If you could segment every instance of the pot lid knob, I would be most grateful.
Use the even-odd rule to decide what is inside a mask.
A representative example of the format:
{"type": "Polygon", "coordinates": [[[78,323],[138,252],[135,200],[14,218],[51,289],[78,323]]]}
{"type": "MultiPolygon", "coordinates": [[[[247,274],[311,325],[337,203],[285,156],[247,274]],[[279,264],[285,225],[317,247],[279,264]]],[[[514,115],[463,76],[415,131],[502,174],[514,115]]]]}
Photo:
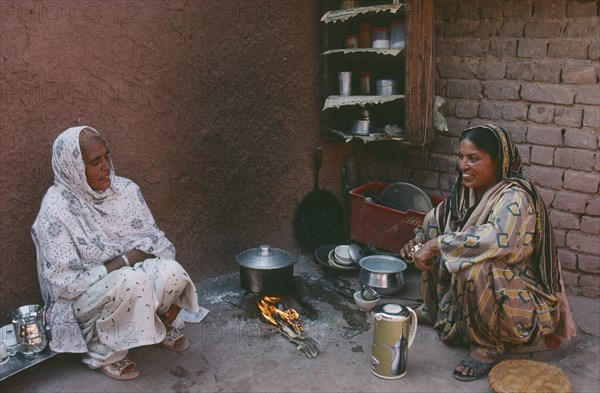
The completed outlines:
{"type": "Polygon", "coordinates": [[[270,254],[270,245],[264,244],[263,244],[259,246],[260,250],[261,257],[262,256],[269,256],[270,254]]]}

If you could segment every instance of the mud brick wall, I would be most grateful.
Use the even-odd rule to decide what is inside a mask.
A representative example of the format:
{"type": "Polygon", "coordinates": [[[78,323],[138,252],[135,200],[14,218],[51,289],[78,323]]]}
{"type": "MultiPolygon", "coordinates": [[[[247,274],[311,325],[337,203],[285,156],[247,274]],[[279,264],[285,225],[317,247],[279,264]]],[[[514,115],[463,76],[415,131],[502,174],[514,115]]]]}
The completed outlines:
{"type": "Polygon", "coordinates": [[[421,172],[422,179],[437,178],[437,182],[423,183],[430,188],[437,186],[441,193],[447,194],[454,175],[458,133],[466,127],[484,123],[495,123],[507,129],[517,143],[526,167],[525,173],[538,187],[549,209],[564,273],[563,278],[570,293],[593,297],[600,297],[600,198],[599,194],[600,172],[600,87],[598,83],[600,50],[600,21],[597,1],[545,0],[517,1],[436,1],[436,94],[445,97],[446,102],[442,108],[450,129],[449,134],[437,135],[426,162],[427,170],[421,172]]]}

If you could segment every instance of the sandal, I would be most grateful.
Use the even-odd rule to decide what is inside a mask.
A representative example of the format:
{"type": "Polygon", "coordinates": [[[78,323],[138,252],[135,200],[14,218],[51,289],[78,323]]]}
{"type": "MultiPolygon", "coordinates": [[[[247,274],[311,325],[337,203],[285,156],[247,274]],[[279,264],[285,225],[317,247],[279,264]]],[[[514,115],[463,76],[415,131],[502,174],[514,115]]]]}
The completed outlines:
{"type": "Polygon", "coordinates": [[[463,371],[457,371],[456,368],[453,372],[453,377],[458,380],[463,381],[472,381],[477,380],[487,375],[493,367],[497,362],[497,360],[490,362],[485,362],[475,359],[469,354],[465,356],[457,367],[463,366],[463,371]],[[463,375],[464,367],[469,367],[472,372],[467,375],[463,375]]]}
{"type": "Polygon", "coordinates": [[[137,368],[136,364],[126,357],[123,359],[108,365],[101,366],[99,370],[109,377],[113,379],[121,381],[125,381],[132,380],[140,376],[140,372],[137,368]]]}
{"type": "Polygon", "coordinates": [[[190,344],[185,335],[176,328],[173,328],[167,332],[165,338],[162,342],[162,346],[167,349],[179,352],[183,351],[189,348],[190,344]]]}

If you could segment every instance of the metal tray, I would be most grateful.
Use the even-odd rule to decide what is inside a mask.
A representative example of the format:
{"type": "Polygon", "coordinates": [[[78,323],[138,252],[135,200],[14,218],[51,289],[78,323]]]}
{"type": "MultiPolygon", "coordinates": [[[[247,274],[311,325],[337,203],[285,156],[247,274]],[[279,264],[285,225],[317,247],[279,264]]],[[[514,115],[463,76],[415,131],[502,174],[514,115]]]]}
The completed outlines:
{"type": "Polygon", "coordinates": [[[382,191],[380,197],[384,205],[399,211],[407,211],[409,210],[426,213],[433,209],[433,205],[430,198],[419,188],[409,183],[397,182],[389,185],[382,191]]]}
{"type": "Polygon", "coordinates": [[[31,359],[27,359],[19,353],[13,356],[5,363],[0,365],[0,381],[1,381],[17,373],[42,362],[58,354],[58,353],[50,350],[47,346],[43,351],[38,354],[35,358],[31,359]]]}

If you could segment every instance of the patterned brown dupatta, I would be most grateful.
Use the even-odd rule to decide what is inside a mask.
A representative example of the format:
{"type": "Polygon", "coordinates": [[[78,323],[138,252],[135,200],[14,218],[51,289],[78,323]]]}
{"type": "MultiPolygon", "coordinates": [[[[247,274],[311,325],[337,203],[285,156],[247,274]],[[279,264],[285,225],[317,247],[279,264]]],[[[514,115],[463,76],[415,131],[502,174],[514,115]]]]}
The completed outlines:
{"type": "MultiPolygon", "coordinates": [[[[522,163],[517,148],[506,131],[500,127],[488,124],[470,128],[482,128],[491,131],[499,141],[500,151],[498,159],[498,166],[501,170],[502,180],[518,184],[523,190],[529,194],[533,202],[536,218],[536,234],[534,240],[534,249],[533,260],[538,262],[539,270],[539,281],[546,293],[553,293],[562,291],[556,246],[547,210],[545,205],[534,185],[522,175],[522,163]]],[[[489,210],[478,208],[472,190],[462,186],[462,173],[457,169],[457,176],[450,195],[445,202],[439,205],[435,212],[439,227],[444,233],[458,230],[468,222],[472,222],[471,218],[472,213],[480,214],[489,210]]],[[[488,204],[496,202],[488,199],[488,204]]]]}

